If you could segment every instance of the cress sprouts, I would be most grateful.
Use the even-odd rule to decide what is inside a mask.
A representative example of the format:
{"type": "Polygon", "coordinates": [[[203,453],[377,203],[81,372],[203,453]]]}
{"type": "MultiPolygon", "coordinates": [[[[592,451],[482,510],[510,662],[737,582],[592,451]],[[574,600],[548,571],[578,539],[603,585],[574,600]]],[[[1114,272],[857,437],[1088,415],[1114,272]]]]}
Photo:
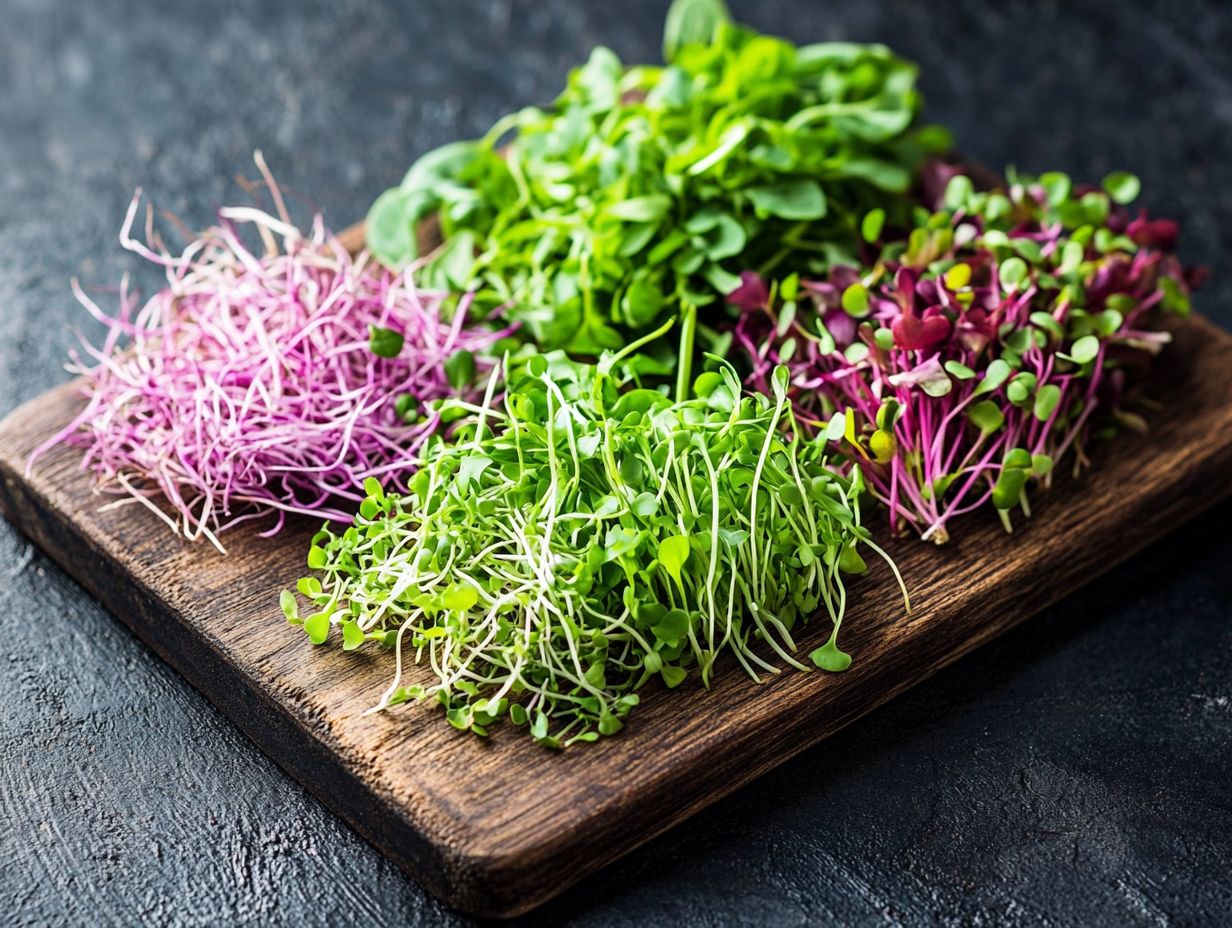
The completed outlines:
{"type": "Polygon", "coordinates": [[[618,389],[619,357],[608,356],[596,366],[573,363],[557,352],[511,363],[504,398],[494,401],[495,373],[486,397],[448,442],[432,439],[405,496],[387,492],[371,479],[355,524],[341,533],[326,526],[316,537],[307,560],[314,573],[297,584],[312,610],[302,615],[294,593],[283,593],[283,610],[319,644],[338,626],[343,648],[393,648],[395,673],[376,710],[427,697],[441,701],[451,725],[482,735],[501,717],[526,725],[535,740],[553,748],[617,732],[651,677],[673,688],[693,674],[708,686],[718,657],[727,652],[755,680],[786,666],[807,669],[795,656],[797,627],[819,611],[832,623],[828,641],[810,656],[823,669],[844,670],[851,660],[836,644],[847,601],[843,574],[864,572],[861,545],[882,554],[860,525],[860,477],[842,478],[826,467],[822,442],[801,436],[786,391],[786,369],[773,375],[771,396],[743,394],[735,373],[726,364],[698,376],[691,399],[675,403],[657,389],[618,389]]]}

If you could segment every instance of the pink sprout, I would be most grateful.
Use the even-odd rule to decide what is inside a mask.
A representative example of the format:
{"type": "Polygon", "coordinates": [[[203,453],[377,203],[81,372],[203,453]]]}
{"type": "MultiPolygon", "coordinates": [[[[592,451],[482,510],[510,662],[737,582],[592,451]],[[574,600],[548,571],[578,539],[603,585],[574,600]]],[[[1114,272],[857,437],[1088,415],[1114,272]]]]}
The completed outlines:
{"type": "MultiPolygon", "coordinates": [[[[282,529],[287,512],[349,522],[366,476],[400,484],[415,470],[415,452],[442,422],[430,402],[454,395],[442,366],[457,351],[480,352],[508,333],[468,324],[469,295],[454,303],[448,294],[417,290],[409,273],[391,273],[363,253],[352,257],[317,214],[307,235],[289,223],[276,186],[269,180],[279,217],[249,207],[221,209],[218,223],[174,257],[148,227],[145,243],[131,236],[142,192],[131,201],[121,235],[121,246],[165,270],[166,285],[139,308],[125,277],[116,314],[108,315],[73,282],[74,293],[91,316],[107,328],[101,346],[82,341],[85,357],[73,352],[69,370],[85,377],[86,406],[72,422],[32,454],[30,463],[59,442],[83,448],[82,466],[97,475],[99,489],[147,506],[188,540],[204,536],[221,549],[216,534],[238,523],[263,516],[274,519],[265,536],[282,529]],[[370,325],[402,334],[403,346],[394,358],[377,357],[370,349],[370,325]],[[264,251],[252,250],[239,233],[245,227],[259,235],[264,251]],[[161,495],[170,505],[170,514],[152,501],[161,495]]],[[[491,367],[477,358],[481,372],[491,367]]]]}

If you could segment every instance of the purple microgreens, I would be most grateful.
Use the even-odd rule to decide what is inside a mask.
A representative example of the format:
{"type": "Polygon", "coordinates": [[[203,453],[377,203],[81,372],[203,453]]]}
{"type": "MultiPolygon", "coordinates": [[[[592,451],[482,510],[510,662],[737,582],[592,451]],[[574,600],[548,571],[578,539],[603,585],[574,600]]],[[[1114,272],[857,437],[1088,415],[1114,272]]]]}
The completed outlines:
{"type": "Polygon", "coordinates": [[[1137,178],[1121,172],[1107,177],[1102,190],[1075,185],[1064,174],[1014,175],[999,189],[978,192],[970,177],[951,165],[926,169],[923,197],[913,228],[883,230],[883,216],[870,215],[861,227],[868,246],[862,267],[833,267],[823,280],[783,279],[772,284],[748,272],[728,301],[741,311],[733,339],[752,361],[747,385],[765,392],[777,364],[789,367],[793,400],[805,423],[837,442],[887,509],[891,527],[940,543],[948,541],[950,520],[991,503],[1009,531],[1013,509],[1029,514],[1028,488],[1048,484],[1055,464],[1070,455],[1076,470],[1088,462],[1086,448],[1097,426],[1145,427],[1141,417],[1127,408],[1127,391],[1145,356],[1157,353],[1171,338],[1159,324],[1165,314],[1185,315],[1202,274],[1182,266],[1174,253],[1178,226],[1124,209],[1140,190],[1137,178]]]}

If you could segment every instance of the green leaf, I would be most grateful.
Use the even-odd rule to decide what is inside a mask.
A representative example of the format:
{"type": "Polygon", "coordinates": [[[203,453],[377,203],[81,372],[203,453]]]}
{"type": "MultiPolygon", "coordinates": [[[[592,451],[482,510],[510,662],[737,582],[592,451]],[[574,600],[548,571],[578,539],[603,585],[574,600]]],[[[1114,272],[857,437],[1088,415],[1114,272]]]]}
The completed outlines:
{"type": "Polygon", "coordinates": [[[641,533],[635,530],[614,524],[608,531],[605,537],[605,553],[609,560],[615,560],[633,553],[641,540],[641,533]]]}
{"type": "Polygon", "coordinates": [[[1100,339],[1094,335],[1084,335],[1074,342],[1069,353],[1070,357],[1079,364],[1085,364],[1095,360],[1100,350],[1100,339]]]}
{"type": "Polygon", "coordinates": [[[1064,332],[1061,326],[1051,314],[1040,311],[1030,313],[1029,319],[1032,324],[1044,330],[1051,337],[1058,340],[1063,337],[1064,332]]]}
{"type": "Polygon", "coordinates": [[[317,612],[306,618],[303,624],[304,630],[313,644],[318,645],[324,643],[327,639],[330,627],[330,615],[325,612],[317,612]]]}
{"type": "Polygon", "coordinates": [[[846,430],[849,413],[839,411],[833,415],[828,424],[826,432],[826,436],[829,441],[836,442],[842,440],[846,430]]]}
{"type": "Polygon", "coordinates": [[[652,628],[652,632],[658,640],[670,645],[675,645],[688,634],[689,626],[689,619],[687,613],[680,609],[674,609],[667,612],[657,624],[652,628]]]}
{"type": "Polygon", "coordinates": [[[445,362],[443,367],[448,382],[454,391],[460,391],[471,384],[474,380],[476,375],[476,365],[474,356],[470,351],[460,350],[453,353],[445,362]]]}
{"type": "Polygon", "coordinates": [[[881,208],[876,208],[866,213],[861,224],[861,235],[865,242],[874,243],[880,238],[885,223],[886,215],[885,210],[881,208]]]}
{"type": "Polygon", "coordinates": [[[891,397],[884,400],[878,408],[875,419],[878,429],[887,433],[891,432],[903,413],[903,408],[896,399],[891,397]]]}
{"type": "Polygon", "coordinates": [[[681,582],[681,571],[690,554],[690,545],[687,536],[675,535],[666,538],[661,541],[658,548],[658,560],[678,584],[681,582]]]}
{"type": "Polygon", "coordinates": [[[692,175],[702,175],[721,164],[736,150],[744,143],[749,133],[752,124],[748,121],[742,121],[731,124],[724,132],[717,144],[705,155],[689,166],[688,173],[692,175]]]}
{"type": "Polygon", "coordinates": [[[348,620],[343,624],[342,629],[344,641],[343,648],[346,651],[356,650],[365,641],[365,636],[358,623],[354,620],[348,620]]]}
{"type": "Polygon", "coordinates": [[[1057,385],[1049,384],[1039,388],[1036,394],[1033,412],[1036,419],[1040,421],[1047,421],[1055,410],[1061,398],[1061,390],[1057,385]]]}
{"type": "Polygon", "coordinates": [[[1028,266],[1022,258],[1016,256],[1012,256],[1001,263],[999,271],[999,278],[1002,286],[1010,290],[1017,290],[1028,276],[1028,266]]]}
{"type": "Polygon", "coordinates": [[[638,495],[632,502],[630,507],[634,514],[645,520],[653,516],[657,509],[658,503],[656,496],[650,492],[645,492],[638,495]]]}
{"type": "Polygon", "coordinates": [[[1080,202],[1086,216],[1086,221],[1092,225],[1099,226],[1106,222],[1109,214],[1109,197],[1102,193],[1092,191],[1083,195],[1080,202]]]}
{"type": "Polygon", "coordinates": [[[476,242],[474,234],[468,230],[457,233],[448,239],[431,263],[432,269],[441,276],[433,279],[433,285],[457,291],[465,290],[473,276],[476,242]]]}
{"type": "Polygon", "coordinates": [[[753,187],[748,190],[748,195],[759,214],[776,216],[790,220],[810,220],[822,218],[826,213],[826,199],[819,183],[811,179],[791,179],[768,185],[753,187]]]}
{"type": "Polygon", "coordinates": [[[548,718],[542,710],[536,710],[535,716],[530,728],[530,733],[533,738],[538,739],[542,739],[547,737],[548,727],[548,718]]]}
{"type": "Polygon", "coordinates": [[[850,159],[838,169],[839,176],[860,178],[873,187],[890,193],[905,194],[911,188],[913,173],[894,161],[876,158],[855,157],[850,159]]]}
{"type": "Polygon", "coordinates": [[[1106,337],[1111,336],[1119,330],[1124,321],[1124,317],[1122,313],[1115,309],[1110,308],[1099,313],[1096,318],[1097,327],[1100,334],[1106,337]]]}
{"type": "Polygon", "coordinates": [[[478,593],[474,587],[468,583],[458,583],[447,588],[443,594],[442,601],[446,609],[455,612],[465,612],[473,607],[478,601],[478,593]]]}
{"type": "Polygon", "coordinates": [[[1182,317],[1187,317],[1192,310],[1191,297],[1176,280],[1171,277],[1164,276],[1160,278],[1160,287],[1164,294],[1163,305],[1165,309],[1182,317]]]}
{"type": "Polygon", "coordinates": [[[869,295],[867,289],[859,282],[849,285],[843,292],[841,299],[843,309],[850,315],[858,318],[867,315],[869,310],[869,295]]]}
{"type": "Polygon", "coordinates": [[[325,550],[316,545],[310,547],[307,559],[307,566],[311,569],[317,570],[324,568],[327,562],[327,555],[325,550]]]}
{"type": "Polygon", "coordinates": [[[664,664],[661,669],[660,673],[663,681],[668,688],[674,688],[684,681],[687,675],[687,671],[681,667],[673,665],[664,664]]]}
{"type": "Polygon", "coordinates": [[[467,487],[472,484],[478,484],[483,473],[492,463],[492,458],[479,453],[470,453],[460,459],[457,479],[460,486],[467,487]]]}
{"type": "Polygon", "coordinates": [[[956,174],[948,181],[943,198],[945,208],[950,211],[955,211],[965,208],[969,199],[974,195],[974,186],[970,177],[964,174],[956,174]]]}
{"type": "Polygon", "coordinates": [[[970,421],[985,434],[993,434],[1003,426],[1005,418],[1001,409],[994,401],[985,400],[973,405],[969,410],[967,414],[970,421]]]}
{"type": "Polygon", "coordinates": [[[1019,504],[1030,472],[1019,468],[1003,468],[994,486],[992,494],[992,502],[995,508],[1002,510],[1009,510],[1019,504]]]}
{"type": "Polygon", "coordinates": [[[413,422],[418,412],[418,402],[416,398],[410,394],[404,393],[396,395],[395,402],[395,414],[401,419],[406,422],[413,422]]]}
{"type": "Polygon", "coordinates": [[[740,254],[745,246],[747,239],[743,226],[730,215],[723,214],[718,216],[714,227],[705,234],[705,253],[713,260],[717,261],[740,254]]]}
{"type": "Polygon", "coordinates": [[[740,284],[741,280],[738,276],[727,271],[718,264],[710,263],[703,268],[703,276],[716,292],[723,294],[732,293],[740,284]]]}
{"type": "Polygon", "coordinates": [[[1068,175],[1058,172],[1049,172],[1040,176],[1039,181],[1044,190],[1048,203],[1053,206],[1058,206],[1068,199],[1073,185],[1068,175]]]}
{"type": "Polygon", "coordinates": [[[280,594],[280,606],[283,613],[289,622],[297,622],[299,619],[298,603],[294,594],[288,590],[283,590],[280,594]]]}
{"type": "Polygon", "coordinates": [[[401,184],[401,189],[410,193],[435,190],[444,182],[452,180],[460,175],[479,158],[482,153],[477,142],[467,140],[448,143],[425,153],[409,169],[401,184]]]}
{"type": "Polygon", "coordinates": [[[1071,240],[1065,244],[1061,251],[1061,262],[1058,269],[1060,273],[1065,274],[1077,271],[1085,258],[1085,248],[1081,243],[1071,240]]]}
{"type": "Polygon", "coordinates": [[[971,266],[964,262],[960,262],[947,270],[943,276],[944,283],[947,288],[954,291],[962,290],[969,285],[972,274],[971,266]]]}
{"type": "Polygon", "coordinates": [[[1102,186],[1114,202],[1124,205],[1131,203],[1139,196],[1141,189],[1140,179],[1134,174],[1122,171],[1117,171],[1109,174],[1103,179],[1102,186]]]}
{"type": "Polygon", "coordinates": [[[713,39],[720,25],[731,20],[724,0],[673,0],[665,21],[663,44],[664,61],[673,62],[681,48],[691,44],[709,44],[713,39]]]}
{"type": "Polygon", "coordinates": [[[977,386],[972,395],[977,396],[995,391],[1008,379],[1012,371],[1010,365],[1002,359],[998,358],[990,362],[985,372],[985,376],[977,386]]]}
{"type": "Polygon", "coordinates": [[[604,215],[625,221],[638,223],[657,222],[666,215],[672,204],[671,198],[663,194],[652,194],[614,202],[604,208],[604,215]]]}
{"type": "Polygon", "coordinates": [[[1016,447],[1008,450],[1003,459],[1003,467],[1029,470],[1032,465],[1032,459],[1030,453],[1024,448],[1016,447]]]}
{"type": "Polygon", "coordinates": [[[853,543],[843,548],[839,558],[839,567],[843,572],[854,575],[860,575],[867,572],[867,565],[853,543]]]}
{"type": "Polygon", "coordinates": [[[428,212],[429,202],[426,198],[417,197],[398,187],[384,192],[373,204],[368,213],[365,229],[367,247],[379,261],[389,267],[401,268],[419,256],[415,233],[417,222],[428,212]]]}
{"type": "Polygon", "coordinates": [[[919,387],[929,396],[936,398],[947,395],[953,390],[953,383],[943,371],[937,370],[918,382],[919,387]]]}
{"type": "Polygon", "coordinates": [[[824,645],[812,651],[809,656],[813,663],[819,668],[831,672],[839,673],[848,669],[852,662],[851,656],[845,652],[839,650],[835,642],[831,640],[824,645]]]}
{"type": "Polygon", "coordinates": [[[404,343],[404,335],[392,329],[369,325],[370,340],[369,344],[370,350],[374,355],[384,358],[392,358],[397,356],[402,350],[404,343]]]}
{"type": "Polygon", "coordinates": [[[1036,376],[1028,372],[1024,372],[1017,375],[1012,379],[1006,389],[1006,394],[1011,403],[1020,406],[1026,403],[1034,391],[1037,380],[1036,376]]]}

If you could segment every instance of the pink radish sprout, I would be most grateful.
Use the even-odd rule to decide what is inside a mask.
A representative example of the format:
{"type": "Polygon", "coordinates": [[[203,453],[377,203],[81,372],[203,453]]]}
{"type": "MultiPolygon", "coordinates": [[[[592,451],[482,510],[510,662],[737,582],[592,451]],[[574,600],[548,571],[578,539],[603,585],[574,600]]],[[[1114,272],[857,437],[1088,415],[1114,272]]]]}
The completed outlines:
{"type": "MultiPolygon", "coordinates": [[[[410,272],[392,273],[361,253],[353,257],[316,215],[306,235],[289,222],[279,191],[266,174],[278,216],[250,207],[220,209],[218,223],[174,257],[148,225],[145,243],[131,236],[141,197],[139,189],[128,209],[120,239],[123,247],[165,270],[166,285],[139,308],[124,276],[116,315],[107,314],[73,281],[73,292],[91,316],[107,328],[97,348],[83,339],[84,356],[72,351],[69,370],[82,376],[88,403],[72,422],[32,454],[30,462],[61,441],[84,449],[82,466],[98,476],[98,489],[147,506],[187,540],[204,536],[222,550],[217,534],[246,519],[273,517],[267,536],[282,528],[287,512],[349,522],[367,476],[400,486],[415,468],[415,452],[440,425],[439,401],[456,394],[445,369],[450,359],[465,358],[456,368],[472,371],[471,358],[508,333],[467,323],[470,298],[417,290],[410,272]],[[240,235],[242,227],[257,232],[264,251],[252,250],[240,235]],[[153,502],[160,496],[169,503],[169,511],[153,502]]],[[[474,397],[473,377],[461,387],[462,398],[474,397]]],[[[479,374],[492,366],[479,360],[479,374]]]]}

